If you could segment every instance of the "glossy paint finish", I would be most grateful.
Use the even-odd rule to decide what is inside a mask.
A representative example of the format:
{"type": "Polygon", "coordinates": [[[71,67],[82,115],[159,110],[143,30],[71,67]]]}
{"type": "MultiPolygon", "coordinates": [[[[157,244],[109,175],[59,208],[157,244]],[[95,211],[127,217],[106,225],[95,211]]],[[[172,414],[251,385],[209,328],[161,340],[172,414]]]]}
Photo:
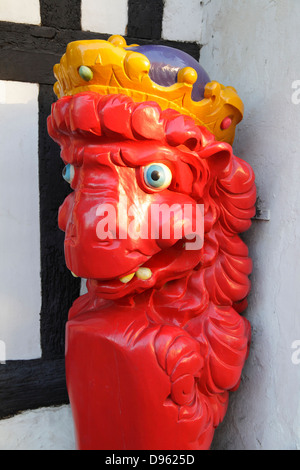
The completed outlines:
{"type": "Polygon", "coordinates": [[[185,53],[166,46],[157,46],[157,53],[154,46],[144,46],[132,45],[128,46],[124,38],[118,35],[113,35],[107,41],[101,40],[88,40],[76,41],[69,44],[59,63],[54,66],[54,74],[57,80],[54,86],[54,91],[58,98],[85,92],[93,92],[103,96],[118,94],[129,96],[137,103],[151,101],[157,103],[162,110],[172,109],[186,116],[192,117],[196,124],[206,127],[218,140],[232,144],[236,127],[243,117],[243,103],[234,88],[230,86],[225,86],[215,81],[210,81],[206,72],[197,61],[185,53]],[[220,126],[227,117],[227,127],[220,126]]]}
{"type": "Polygon", "coordinates": [[[210,82],[210,78],[206,72],[197,61],[188,54],[182,51],[167,46],[153,45],[148,45],[144,46],[134,46],[127,49],[139,52],[146,56],[150,60],[151,66],[149,75],[153,81],[163,86],[171,86],[177,82],[178,72],[185,67],[190,67],[197,71],[197,79],[193,87],[192,95],[193,101],[199,101],[204,98],[204,93],[205,85],[210,82]]]}
{"type": "Polygon", "coordinates": [[[61,145],[61,156],[66,166],[64,176],[73,189],[59,210],[59,226],[65,233],[65,251],[67,267],[77,276],[87,278],[88,293],[76,300],[70,311],[66,331],[66,369],[68,390],[75,424],[78,449],[111,449],[128,450],[139,449],[192,450],[209,449],[216,428],[224,418],[228,404],[229,392],[237,389],[250,344],[250,324],[240,313],[245,309],[250,288],[249,276],[252,266],[247,247],[238,235],[249,228],[255,211],[256,194],[253,171],[249,165],[234,155],[228,143],[216,141],[213,134],[190,118],[170,109],[163,110],[155,102],[138,102],[121,94],[102,95],[91,90],[60,98],[53,106],[48,122],[49,135],[61,145]],[[163,236],[165,221],[176,220],[176,213],[182,211],[186,204],[193,208],[188,219],[180,219],[181,228],[195,226],[197,204],[203,207],[202,243],[188,248],[190,232],[171,232],[168,237],[163,236]],[[151,208],[163,205],[169,208],[176,203],[173,218],[154,217],[151,208]]]}

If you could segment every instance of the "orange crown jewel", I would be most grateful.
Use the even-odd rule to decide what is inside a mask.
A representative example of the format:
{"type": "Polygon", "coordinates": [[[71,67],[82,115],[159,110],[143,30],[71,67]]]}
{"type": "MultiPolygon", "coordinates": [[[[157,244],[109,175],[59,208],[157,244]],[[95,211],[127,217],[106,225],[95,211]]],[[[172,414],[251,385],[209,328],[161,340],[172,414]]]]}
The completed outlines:
{"type": "Polygon", "coordinates": [[[236,125],[243,119],[243,104],[236,91],[233,87],[225,87],[216,81],[212,81],[206,84],[203,99],[195,102],[192,98],[193,86],[197,79],[197,72],[191,67],[185,67],[178,71],[177,82],[170,86],[162,86],[154,82],[149,75],[151,64],[148,58],[136,50],[140,46],[134,45],[135,51],[129,50],[124,38],[115,34],[107,40],[88,40],[76,41],[68,44],[66,52],[61,59],[59,64],[54,65],[54,74],[57,80],[54,86],[54,91],[58,98],[83,92],[89,91],[98,93],[102,95],[115,94],[124,94],[131,97],[135,102],[155,101],[164,110],[170,108],[193,118],[197,125],[205,126],[215,137],[219,141],[233,143],[236,125]]]}

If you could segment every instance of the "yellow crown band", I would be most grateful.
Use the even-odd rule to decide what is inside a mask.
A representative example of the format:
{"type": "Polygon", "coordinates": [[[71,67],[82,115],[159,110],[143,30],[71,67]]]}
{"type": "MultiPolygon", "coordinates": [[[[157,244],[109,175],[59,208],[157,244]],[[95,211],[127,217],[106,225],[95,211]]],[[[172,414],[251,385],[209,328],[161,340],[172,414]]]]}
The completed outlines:
{"type": "Polygon", "coordinates": [[[149,73],[151,64],[147,57],[139,52],[127,50],[126,40],[119,35],[109,37],[108,41],[100,40],[88,40],[76,41],[68,44],[66,52],[61,59],[60,63],[54,66],[54,74],[57,80],[54,86],[54,91],[58,98],[65,96],[89,91],[98,93],[102,95],[121,94],[129,96],[136,102],[155,101],[164,110],[170,108],[193,118],[197,125],[205,126],[208,130],[214,134],[217,140],[232,143],[234,139],[235,127],[241,120],[243,116],[243,104],[235,89],[231,87],[225,87],[214,80],[205,86],[204,98],[200,101],[193,101],[191,96],[194,83],[197,79],[197,73],[192,67],[185,67],[179,71],[176,84],[166,87],[159,85],[151,80],[149,73]]]}

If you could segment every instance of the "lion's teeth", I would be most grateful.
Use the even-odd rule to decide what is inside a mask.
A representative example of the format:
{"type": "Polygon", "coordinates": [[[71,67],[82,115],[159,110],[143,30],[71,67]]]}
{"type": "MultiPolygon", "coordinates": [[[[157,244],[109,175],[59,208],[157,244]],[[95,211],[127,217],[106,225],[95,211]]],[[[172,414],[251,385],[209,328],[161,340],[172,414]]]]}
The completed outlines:
{"type": "Polygon", "coordinates": [[[142,267],[138,269],[136,273],[135,273],[137,278],[141,280],[146,280],[150,279],[152,275],[152,271],[148,268],[144,267],[142,267]]]}
{"type": "Polygon", "coordinates": [[[136,276],[137,278],[141,280],[147,280],[151,278],[152,276],[152,272],[149,268],[141,267],[135,272],[130,274],[129,274],[118,279],[125,284],[131,281],[136,274],[136,276]]]}
{"type": "Polygon", "coordinates": [[[76,274],[71,271],[72,276],[76,278],[78,277],[76,274]]]}
{"type": "Polygon", "coordinates": [[[134,277],[135,273],[130,273],[132,274],[129,274],[120,278],[119,280],[123,283],[125,284],[127,283],[134,277]]]}

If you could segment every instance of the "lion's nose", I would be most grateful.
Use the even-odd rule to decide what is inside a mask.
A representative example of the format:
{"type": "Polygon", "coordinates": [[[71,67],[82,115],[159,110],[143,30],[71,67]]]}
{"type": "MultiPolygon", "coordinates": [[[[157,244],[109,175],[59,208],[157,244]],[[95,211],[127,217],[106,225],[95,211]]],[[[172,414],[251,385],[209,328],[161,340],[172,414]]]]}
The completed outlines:
{"type": "Polygon", "coordinates": [[[98,241],[99,245],[103,246],[103,247],[112,245],[116,239],[116,234],[109,230],[108,231],[102,234],[97,231],[98,241]]]}

